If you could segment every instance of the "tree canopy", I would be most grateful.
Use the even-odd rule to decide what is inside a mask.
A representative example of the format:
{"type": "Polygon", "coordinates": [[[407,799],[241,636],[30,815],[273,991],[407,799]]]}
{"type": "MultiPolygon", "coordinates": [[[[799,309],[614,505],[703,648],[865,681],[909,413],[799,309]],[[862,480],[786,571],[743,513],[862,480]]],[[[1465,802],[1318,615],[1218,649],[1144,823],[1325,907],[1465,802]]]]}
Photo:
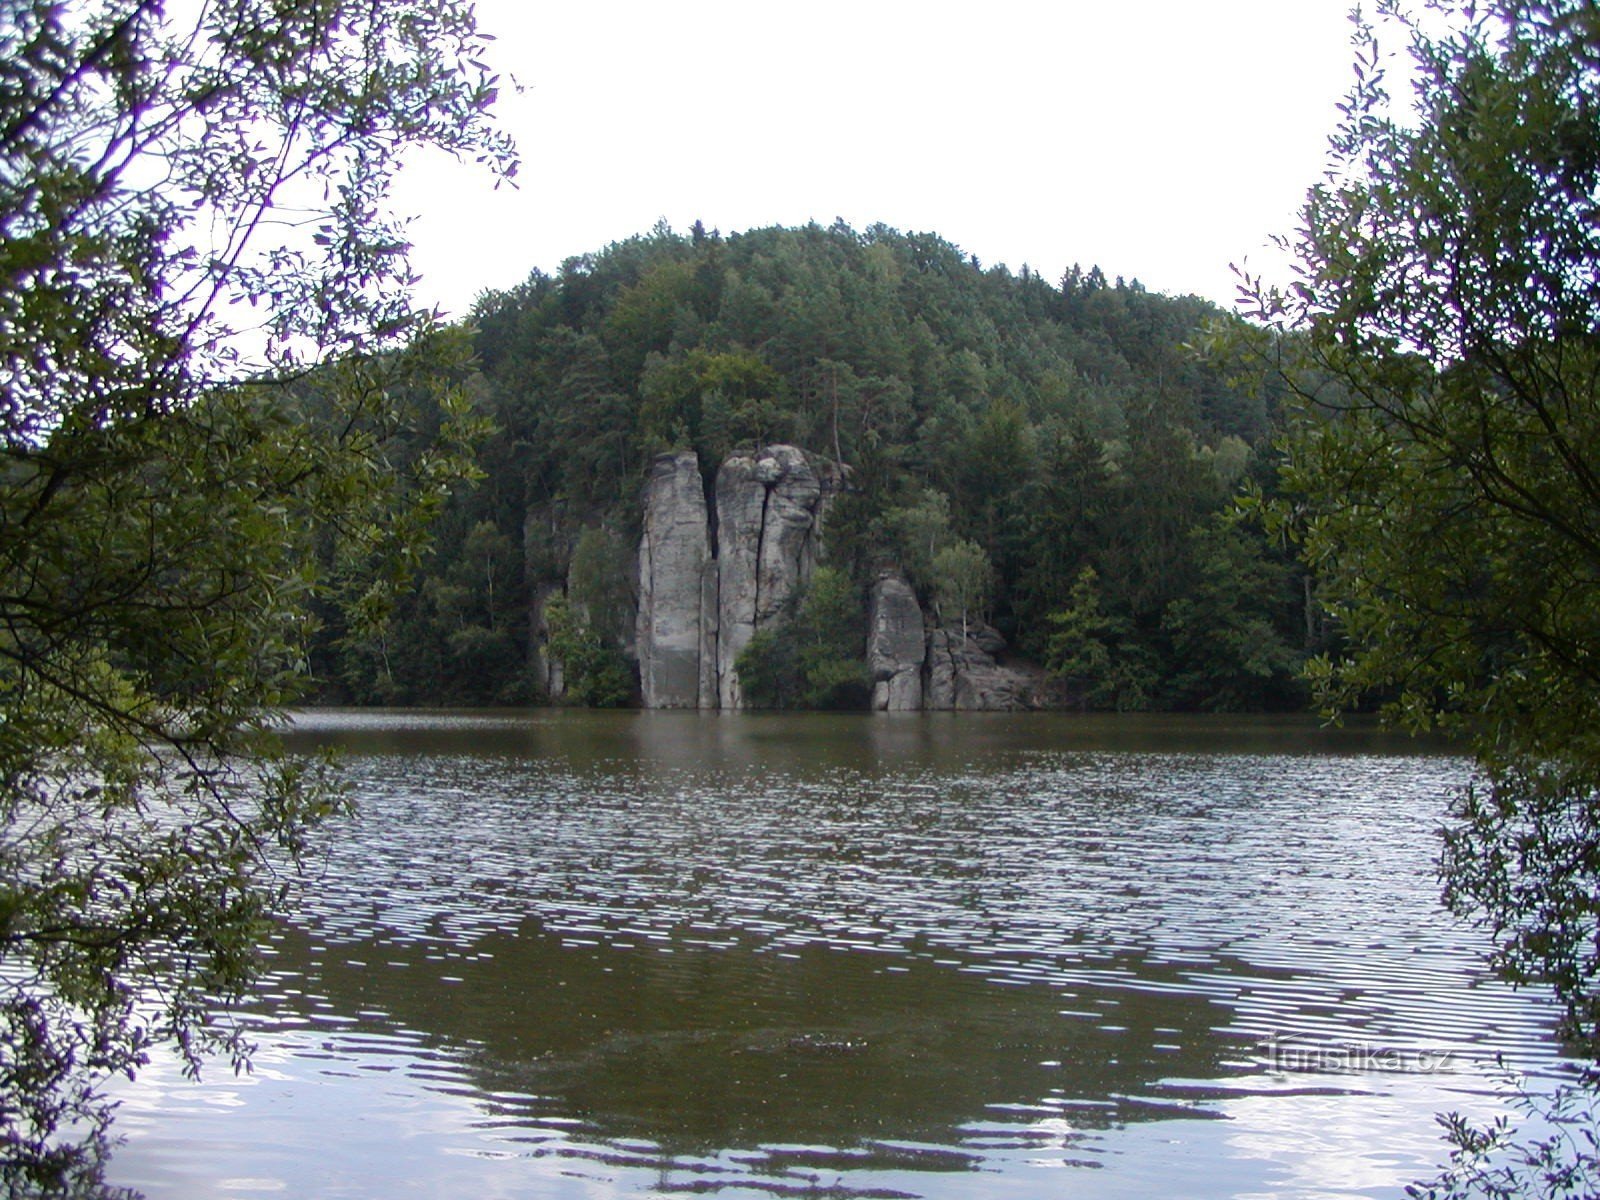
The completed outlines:
{"type": "Polygon", "coordinates": [[[301,692],[314,600],[343,601],[357,622],[376,619],[414,561],[421,529],[468,466],[467,441],[480,426],[459,386],[470,349],[460,332],[434,330],[408,299],[405,238],[384,197],[406,148],[428,143],[510,175],[515,151],[488,119],[495,81],[475,64],[482,43],[467,3],[279,4],[218,0],[178,12],[153,0],[7,0],[0,15],[0,1183],[9,1193],[54,1193],[93,1186],[108,1113],[97,1087],[107,1074],[136,1070],[157,1043],[172,1040],[193,1066],[210,1047],[242,1048],[210,1015],[250,982],[261,925],[310,827],[338,803],[338,788],[313,765],[285,759],[272,735],[277,711],[301,692]]]}

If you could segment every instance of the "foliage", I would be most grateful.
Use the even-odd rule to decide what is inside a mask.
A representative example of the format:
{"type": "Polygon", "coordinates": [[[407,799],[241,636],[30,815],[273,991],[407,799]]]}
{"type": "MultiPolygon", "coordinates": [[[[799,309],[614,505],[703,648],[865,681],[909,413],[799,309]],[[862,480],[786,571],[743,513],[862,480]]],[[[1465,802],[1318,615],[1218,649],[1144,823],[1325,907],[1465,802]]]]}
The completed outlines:
{"type": "Polygon", "coordinates": [[[477,426],[456,384],[469,348],[461,332],[431,333],[406,301],[405,245],[382,200],[405,147],[428,143],[511,170],[511,149],[486,122],[493,83],[470,64],[479,42],[465,4],[259,6],[234,0],[197,7],[184,28],[150,0],[9,4],[0,27],[0,787],[0,1186],[12,1193],[61,1193],[93,1187],[110,1111],[97,1090],[107,1074],[135,1071],[159,1042],[172,1041],[193,1069],[207,1050],[244,1048],[211,1014],[249,985],[280,873],[304,851],[309,830],[342,801],[328,772],[284,757],[273,735],[276,711],[302,693],[313,601],[342,599],[353,623],[378,627],[416,565],[419,533],[470,465],[465,443],[477,426]],[[400,454],[426,396],[436,436],[400,454]]]}
{"type": "Polygon", "coordinates": [[[975,620],[980,616],[994,585],[994,574],[992,566],[982,547],[969,540],[963,539],[943,547],[933,556],[932,569],[936,582],[934,590],[939,611],[947,620],[953,620],[958,612],[963,636],[967,634],[969,618],[975,620]]]}
{"type": "MultiPolygon", "coordinates": [[[[423,595],[433,613],[435,626],[444,646],[439,671],[466,681],[485,683],[495,678],[495,663],[515,655],[522,630],[516,616],[524,599],[518,571],[520,561],[512,541],[491,522],[479,521],[455,547],[450,568],[428,578],[423,595]]],[[[465,697],[481,703],[504,697],[486,688],[480,694],[465,697]]]]}
{"type": "Polygon", "coordinates": [[[931,592],[940,578],[934,564],[937,554],[948,545],[953,537],[951,505],[948,495],[929,487],[923,490],[916,503],[892,509],[886,514],[885,523],[893,538],[893,551],[903,571],[911,582],[925,591],[931,592]]]}
{"type": "Polygon", "coordinates": [[[769,627],[757,630],[737,657],[736,667],[745,703],[748,707],[758,709],[774,709],[798,707],[797,700],[799,687],[798,670],[791,642],[780,637],[778,630],[769,627]]]}
{"type": "Polygon", "coordinates": [[[609,708],[625,705],[633,698],[633,680],[626,661],[616,647],[605,640],[596,624],[582,617],[577,606],[565,596],[556,595],[547,603],[548,653],[563,665],[565,684],[564,699],[570,703],[586,707],[609,708]]]}
{"type": "Polygon", "coordinates": [[[1107,448],[1081,417],[1065,426],[1056,422],[1042,431],[1040,465],[1024,499],[1030,554],[1015,574],[1012,599],[1025,649],[1041,655],[1050,632],[1050,615],[1069,594],[1082,569],[1105,556],[1119,500],[1119,485],[1107,458],[1107,448]]]}
{"type": "Polygon", "coordinates": [[[1258,312],[1277,327],[1262,335],[1262,349],[1282,357],[1304,398],[1293,414],[1280,517],[1290,520],[1331,601],[1350,649],[1318,669],[1320,693],[1333,706],[1378,689],[1392,717],[1414,729],[1442,728],[1471,740],[1482,778],[1457,804],[1443,862],[1449,902],[1488,925],[1498,966],[1515,979],[1550,983],[1567,1007],[1569,1034],[1593,1052],[1600,1044],[1600,839],[1600,730],[1594,721],[1600,617],[1594,582],[1600,574],[1600,372],[1594,333],[1600,318],[1600,113],[1593,49],[1600,19],[1587,2],[1502,2],[1392,15],[1410,31],[1416,101],[1408,112],[1388,103],[1375,34],[1361,29],[1359,71],[1328,182],[1312,191],[1294,247],[1301,267],[1291,294],[1257,293],[1258,312]]]}
{"type": "Polygon", "coordinates": [[[1250,537],[1237,524],[1218,519],[1191,530],[1191,554],[1196,570],[1193,584],[1164,608],[1161,621],[1169,646],[1170,672],[1164,685],[1178,707],[1224,711],[1246,708],[1252,701],[1276,707],[1296,707],[1304,702],[1299,690],[1290,683],[1301,661],[1280,625],[1292,606],[1289,565],[1269,557],[1260,536],[1250,537]]]}
{"type": "Polygon", "coordinates": [[[1517,1080],[1507,1080],[1512,1105],[1550,1130],[1544,1137],[1517,1136],[1509,1119],[1503,1115],[1486,1125],[1475,1125],[1456,1112],[1438,1118],[1452,1147],[1448,1166],[1436,1179],[1407,1187],[1407,1195],[1414,1200],[1581,1200],[1600,1191],[1600,1112],[1592,1104],[1596,1080],[1587,1076],[1574,1083],[1563,1083],[1547,1094],[1531,1092],[1517,1080]]]}
{"type": "Polygon", "coordinates": [[[700,348],[674,358],[649,357],[638,384],[643,401],[640,414],[642,436],[650,443],[667,450],[685,442],[698,450],[708,461],[719,462],[740,445],[762,445],[782,439],[788,433],[782,407],[774,399],[785,389],[782,379],[759,356],[745,349],[712,353],[700,348]]]}
{"type": "Polygon", "coordinates": [[[1052,632],[1046,647],[1045,662],[1053,674],[1067,683],[1085,707],[1134,712],[1150,707],[1150,698],[1158,683],[1153,657],[1136,641],[1130,621],[1105,611],[1097,574],[1092,566],[1084,566],[1070,591],[1065,607],[1051,616],[1052,632]]]}
{"type": "Polygon", "coordinates": [[[573,606],[585,614],[586,622],[594,628],[604,640],[613,645],[619,644],[626,634],[631,600],[626,574],[631,562],[626,545],[616,532],[607,527],[586,527],[578,538],[572,551],[568,573],[568,594],[573,606]]]}
{"type": "Polygon", "coordinates": [[[816,569],[790,621],[778,628],[759,630],[738,657],[736,666],[747,703],[755,708],[855,709],[868,707],[871,691],[870,678],[862,657],[865,639],[859,597],[848,576],[836,568],[825,566],[816,569]]]}
{"type": "MultiPolygon", "coordinates": [[[[914,584],[924,605],[979,612],[1020,652],[1040,656],[1080,569],[1095,567],[1106,612],[1127,625],[1126,641],[1157,679],[1141,702],[1150,706],[1259,707],[1284,702],[1297,653],[1301,599],[1291,588],[1251,592],[1246,608],[1282,603],[1257,630],[1275,641],[1262,650],[1273,674],[1236,673],[1209,689],[1204,664],[1229,661],[1175,636],[1165,612],[1207,579],[1192,532],[1229,503],[1231,489],[1265,460],[1276,395],[1236,386],[1227,372],[1186,349],[1220,313],[1198,298],[1162,296],[1095,270],[1072,272],[1056,287],[1027,269],[983,268],[943,238],[875,226],[861,233],[842,224],[679,235],[663,224],[480,301],[475,316],[487,414],[499,429],[484,455],[485,485],[461,501],[452,528],[487,519],[523,546],[528,586],[539,591],[563,587],[583,529],[601,525],[636,543],[641,475],[659,451],[694,448],[708,484],[729,452],[784,440],[845,464],[850,485],[828,512],[828,561],[851,576],[860,596],[883,570],[897,570],[914,584]],[[934,557],[959,543],[979,549],[993,575],[967,599],[952,598],[934,557]]],[[[419,683],[408,699],[440,699],[419,683]]]]}
{"type": "Polygon", "coordinates": [[[547,653],[562,666],[565,702],[591,707],[617,707],[631,702],[635,692],[633,674],[621,650],[631,602],[626,579],[628,552],[619,537],[610,529],[596,526],[583,529],[571,553],[566,593],[553,596],[546,604],[547,653]]]}

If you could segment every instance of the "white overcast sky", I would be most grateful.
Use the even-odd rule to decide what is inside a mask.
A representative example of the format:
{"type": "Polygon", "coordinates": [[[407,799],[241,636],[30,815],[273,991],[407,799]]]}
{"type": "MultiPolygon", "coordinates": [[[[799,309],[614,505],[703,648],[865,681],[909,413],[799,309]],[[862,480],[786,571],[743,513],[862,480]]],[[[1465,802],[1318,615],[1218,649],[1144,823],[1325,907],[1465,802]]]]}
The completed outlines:
{"type": "Polygon", "coordinates": [[[802,5],[723,0],[478,0],[480,26],[496,35],[495,65],[526,88],[503,96],[500,116],[518,138],[524,162],[518,188],[494,191],[481,171],[432,158],[413,163],[395,197],[402,210],[414,214],[414,265],[424,274],[420,298],[461,316],[482,289],[512,287],[537,267],[553,272],[563,260],[650,229],[661,217],[682,232],[697,219],[724,232],[842,218],[860,230],[878,221],[903,230],[937,232],[989,264],[1029,265],[1054,282],[1074,261],[1172,293],[1194,292],[1231,305],[1235,261],[1272,270],[1269,236],[1290,230],[1305,189],[1319,177],[1338,102],[1350,83],[1349,0],[1156,0],[948,3],[937,0],[814,0],[802,5]]]}

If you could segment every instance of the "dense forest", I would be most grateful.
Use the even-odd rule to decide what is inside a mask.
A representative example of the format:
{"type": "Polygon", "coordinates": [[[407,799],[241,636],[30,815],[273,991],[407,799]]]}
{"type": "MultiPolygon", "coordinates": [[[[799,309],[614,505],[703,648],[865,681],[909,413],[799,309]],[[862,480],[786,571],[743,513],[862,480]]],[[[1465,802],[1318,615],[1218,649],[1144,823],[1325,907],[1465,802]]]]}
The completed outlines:
{"type": "Polygon", "coordinates": [[[1320,638],[1307,581],[1288,553],[1236,518],[1234,498],[1250,480],[1270,490],[1275,397],[1238,386],[1188,347],[1222,312],[1202,299],[1154,294],[1136,282],[1073,268],[1060,282],[979,262],[938,236],[814,225],[723,235],[700,226],[680,234],[663,225],[478,300],[469,324],[478,363],[466,389],[487,430],[477,457],[482,479],[453,498],[433,549],[379,620],[358,629],[329,618],[317,641],[313,663],[327,698],[367,703],[524,703],[551,700],[550,655],[561,661],[561,700],[616,705],[638,698],[632,643],[641,488],[657,455],[692,448],[708,483],[729,453],[786,443],[841,465],[847,484],[829,516],[825,569],[795,608],[791,641],[811,631],[812,649],[764,638],[767,703],[857,706],[868,589],[886,572],[908,580],[934,623],[960,623],[1047,670],[1065,704],[1106,709],[1263,709],[1303,704],[1296,668],[1320,638]]]}

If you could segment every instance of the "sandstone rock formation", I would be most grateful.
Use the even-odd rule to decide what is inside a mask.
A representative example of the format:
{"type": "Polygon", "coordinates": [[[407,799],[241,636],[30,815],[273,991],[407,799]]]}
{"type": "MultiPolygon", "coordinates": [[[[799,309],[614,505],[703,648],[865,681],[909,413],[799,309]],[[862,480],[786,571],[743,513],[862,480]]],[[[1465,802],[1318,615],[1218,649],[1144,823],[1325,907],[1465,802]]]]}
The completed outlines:
{"type": "Polygon", "coordinates": [[[731,456],[719,469],[715,486],[718,536],[719,616],[716,668],[719,707],[741,708],[742,698],[736,671],[737,658],[758,630],[776,621],[810,578],[817,564],[824,507],[838,489],[837,469],[825,463],[820,474],[802,450],[779,444],[750,455],[731,456]]]}
{"type": "MultiPolygon", "coordinates": [[[[827,509],[844,482],[839,468],[789,445],[772,445],[755,453],[734,455],[721,465],[714,484],[714,523],[697,457],[691,450],[662,455],[654,462],[644,494],[643,530],[638,555],[638,602],[635,638],[645,708],[740,708],[743,698],[735,663],[757,632],[780,621],[816,571],[827,509]]],[[[986,625],[925,630],[924,614],[910,585],[897,575],[885,575],[872,588],[867,653],[873,680],[873,708],[885,711],[949,710],[1001,712],[1056,704],[1042,669],[1003,662],[1005,639],[986,625]]]]}
{"type": "Polygon", "coordinates": [[[715,538],[696,456],[691,450],[658,457],[645,489],[643,530],[639,552],[639,598],[636,637],[643,702],[646,707],[738,708],[742,703],[735,661],[757,631],[779,619],[816,567],[826,506],[840,489],[841,473],[832,463],[812,460],[796,447],[774,444],[754,454],[735,455],[720,467],[715,481],[715,538]]]}
{"type": "Polygon", "coordinates": [[[715,593],[706,500],[696,455],[691,450],[657,457],[645,488],[643,528],[639,552],[639,601],[636,622],[636,642],[643,702],[646,708],[690,708],[706,706],[714,676],[705,668],[708,639],[714,644],[715,604],[707,613],[706,592],[715,593]]]}
{"type": "Polygon", "coordinates": [[[531,660],[535,683],[542,695],[556,701],[564,694],[565,686],[564,664],[550,654],[548,644],[549,632],[546,613],[549,601],[563,591],[558,583],[546,582],[534,588],[531,610],[531,660]]]}
{"type": "Polygon", "coordinates": [[[937,629],[929,632],[925,682],[925,707],[929,709],[967,711],[1014,711],[1037,706],[1036,694],[1039,682],[1032,673],[1001,665],[991,651],[1004,646],[1004,640],[988,626],[971,626],[965,633],[958,627],[937,629]]]}
{"type": "Polygon", "coordinates": [[[870,601],[867,658],[873,681],[872,708],[878,711],[917,711],[923,709],[923,671],[927,650],[927,636],[924,626],[924,615],[913,590],[904,579],[891,575],[879,579],[873,588],[870,601]]]}

